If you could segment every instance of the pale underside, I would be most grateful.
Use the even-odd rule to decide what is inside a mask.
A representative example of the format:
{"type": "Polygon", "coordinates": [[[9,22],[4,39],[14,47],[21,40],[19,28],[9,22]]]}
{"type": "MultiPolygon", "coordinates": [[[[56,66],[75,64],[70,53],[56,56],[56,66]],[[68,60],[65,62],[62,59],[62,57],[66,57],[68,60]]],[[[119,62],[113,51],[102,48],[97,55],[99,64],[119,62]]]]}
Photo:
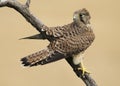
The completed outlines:
{"type": "Polygon", "coordinates": [[[73,63],[76,65],[80,64],[83,59],[84,55],[84,52],[80,52],[79,54],[75,55],[73,55],[73,63]]]}

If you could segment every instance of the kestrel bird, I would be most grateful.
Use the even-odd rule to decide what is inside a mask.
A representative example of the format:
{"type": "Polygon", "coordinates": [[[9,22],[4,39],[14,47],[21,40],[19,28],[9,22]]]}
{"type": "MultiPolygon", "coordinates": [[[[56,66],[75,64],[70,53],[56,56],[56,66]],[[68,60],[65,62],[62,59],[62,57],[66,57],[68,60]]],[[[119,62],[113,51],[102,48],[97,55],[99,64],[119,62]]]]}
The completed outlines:
{"type": "Polygon", "coordinates": [[[83,68],[82,60],[84,52],[91,44],[95,38],[93,31],[90,26],[90,17],[91,19],[89,12],[84,8],[80,10],[74,12],[73,17],[73,22],[69,24],[62,26],[52,27],[48,27],[45,25],[44,24],[41,28],[42,34],[43,35],[39,34],[32,36],[24,38],[26,39],[39,39],[41,38],[49,40],[50,43],[49,44],[46,48],[40,51],[33,54],[27,56],[21,59],[22,63],[24,66],[28,66],[33,67],[31,66],[43,65],[52,62],[62,59],[71,60],[74,64],[74,65],[78,66],[78,70],[82,70],[83,75],[86,72],[84,66],[83,68]]]}

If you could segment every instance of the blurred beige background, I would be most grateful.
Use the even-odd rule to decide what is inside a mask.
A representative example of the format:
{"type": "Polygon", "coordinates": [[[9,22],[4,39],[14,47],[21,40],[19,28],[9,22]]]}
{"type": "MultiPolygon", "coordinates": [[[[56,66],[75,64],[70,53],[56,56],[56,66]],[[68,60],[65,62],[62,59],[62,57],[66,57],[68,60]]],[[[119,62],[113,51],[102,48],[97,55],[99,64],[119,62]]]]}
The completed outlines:
{"type": "MultiPolygon", "coordinates": [[[[54,26],[67,24],[71,22],[72,22],[72,18],[73,14],[74,11],[83,8],[87,8],[90,12],[92,17],[91,22],[94,29],[94,33],[96,34],[96,38],[94,42],[91,47],[87,50],[85,56],[84,63],[88,70],[92,72],[92,76],[96,81],[99,86],[120,86],[120,52],[120,0],[32,0],[30,7],[31,12],[37,17],[45,24],[49,26],[54,26]]],[[[0,86],[85,86],[83,82],[75,75],[71,68],[67,63],[65,60],[63,60],[43,66],[39,66],[30,68],[24,68],[21,64],[19,60],[23,57],[29,54],[37,51],[42,49],[46,47],[48,43],[48,41],[36,40],[18,40],[21,38],[32,35],[38,33],[19,13],[12,9],[8,8],[4,7],[6,8],[0,8],[0,50],[1,54],[0,55],[0,86]]],[[[25,0],[20,0],[21,4],[25,2],[25,0]]]]}

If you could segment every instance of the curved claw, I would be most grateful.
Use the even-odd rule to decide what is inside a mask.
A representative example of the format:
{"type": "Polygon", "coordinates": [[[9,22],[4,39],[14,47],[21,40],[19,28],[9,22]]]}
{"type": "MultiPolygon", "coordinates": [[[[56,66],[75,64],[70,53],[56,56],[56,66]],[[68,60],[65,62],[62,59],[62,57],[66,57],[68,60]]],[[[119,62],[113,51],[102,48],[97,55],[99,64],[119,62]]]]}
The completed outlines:
{"type": "Polygon", "coordinates": [[[84,67],[80,68],[77,69],[82,71],[82,76],[84,76],[86,72],[87,73],[90,74],[90,72],[85,69],[87,68],[84,67]]]}
{"type": "Polygon", "coordinates": [[[82,62],[80,63],[80,67],[77,69],[82,71],[82,76],[84,76],[86,72],[87,73],[90,74],[89,70],[88,72],[87,70],[84,66],[82,62]]]}

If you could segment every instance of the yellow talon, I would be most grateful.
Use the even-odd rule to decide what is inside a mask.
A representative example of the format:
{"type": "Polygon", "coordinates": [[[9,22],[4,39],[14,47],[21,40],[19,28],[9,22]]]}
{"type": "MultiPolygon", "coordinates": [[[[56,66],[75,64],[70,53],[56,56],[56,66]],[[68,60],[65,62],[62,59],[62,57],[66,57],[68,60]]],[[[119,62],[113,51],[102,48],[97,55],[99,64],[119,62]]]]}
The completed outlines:
{"type": "Polygon", "coordinates": [[[89,70],[88,72],[81,61],[80,66],[81,67],[77,69],[82,71],[82,75],[83,77],[86,71],[86,73],[90,73],[89,70]]]}

